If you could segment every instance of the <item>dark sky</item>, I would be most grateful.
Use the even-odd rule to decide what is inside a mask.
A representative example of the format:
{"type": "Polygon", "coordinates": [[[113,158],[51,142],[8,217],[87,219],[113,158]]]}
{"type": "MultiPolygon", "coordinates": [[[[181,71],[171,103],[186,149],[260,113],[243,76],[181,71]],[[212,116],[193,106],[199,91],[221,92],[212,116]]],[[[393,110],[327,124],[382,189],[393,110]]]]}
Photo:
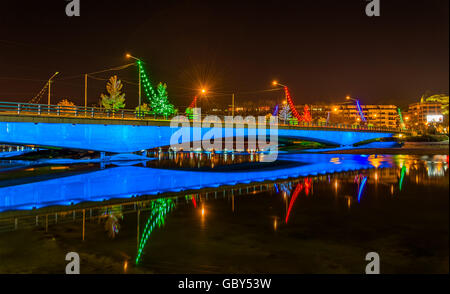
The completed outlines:
{"type": "MultiPolygon", "coordinates": [[[[145,61],[151,80],[167,82],[170,98],[177,106],[188,105],[197,88],[204,86],[215,92],[236,92],[237,105],[247,100],[260,101],[280,97],[282,92],[252,92],[271,88],[271,81],[276,79],[289,86],[296,103],[340,101],[348,94],[361,99],[363,103],[393,103],[401,106],[415,101],[424,93],[448,93],[449,51],[449,0],[381,0],[381,16],[369,18],[365,13],[366,0],[352,0],[232,1],[183,1],[81,0],[81,16],[69,18],[65,13],[66,0],[47,0],[43,1],[1,1],[0,8],[0,101],[29,101],[56,70],[62,72],[53,84],[52,103],[67,98],[81,105],[84,100],[84,79],[81,74],[130,63],[123,55],[129,52],[145,61]]],[[[96,103],[104,89],[105,81],[89,79],[89,103],[96,103]]],[[[137,86],[125,83],[124,89],[127,94],[127,109],[137,105],[137,86]]],[[[126,81],[137,82],[136,67],[132,67],[115,73],[126,81]]],[[[228,105],[229,95],[208,98],[219,104],[228,105]]],[[[100,78],[108,78],[112,73],[96,74],[100,78]]]]}

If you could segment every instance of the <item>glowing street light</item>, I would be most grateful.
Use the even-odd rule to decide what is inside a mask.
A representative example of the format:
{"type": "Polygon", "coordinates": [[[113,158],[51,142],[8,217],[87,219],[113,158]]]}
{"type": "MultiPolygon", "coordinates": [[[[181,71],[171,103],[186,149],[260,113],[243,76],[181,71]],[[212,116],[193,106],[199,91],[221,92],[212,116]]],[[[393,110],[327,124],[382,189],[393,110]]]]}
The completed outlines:
{"type": "MultiPolygon", "coordinates": [[[[272,82],[273,87],[274,86],[280,86],[284,88],[285,88],[286,91],[287,86],[284,85],[275,80],[272,82]]],[[[282,102],[283,105],[285,105],[287,104],[287,96],[285,101],[284,99],[282,102]]]]}
{"type": "Polygon", "coordinates": [[[288,87],[282,84],[277,81],[273,81],[272,84],[274,86],[275,86],[288,87]]]}
{"type": "Polygon", "coordinates": [[[55,76],[59,74],[59,72],[55,72],[57,73],[54,73],[52,77],[48,80],[48,105],[50,106],[51,89],[51,84],[52,80],[55,76]]]}
{"type": "Polygon", "coordinates": [[[141,67],[140,65],[141,61],[140,59],[135,57],[128,53],[126,55],[126,58],[130,59],[129,58],[137,60],[138,64],[139,78],[139,99],[138,112],[140,118],[141,100],[141,67]]]}
{"type": "MultiPolygon", "coordinates": [[[[207,91],[207,89],[203,88],[198,91],[203,95],[206,95],[207,91]]],[[[197,108],[197,97],[199,96],[195,96],[194,101],[194,107],[197,108]]]]}
{"type": "Polygon", "coordinates": [[[358,118],[357,120],[358,122],[362,120],[362,122],[366,122],[366,117],[365,119],[360,103],[361,102],[357,99],[353,98],[348,95],[344,98],[346,98],[346,100],[351,100],[355,102],[356,104],[357,109],[361,118],[362,119],[358,118]]]}

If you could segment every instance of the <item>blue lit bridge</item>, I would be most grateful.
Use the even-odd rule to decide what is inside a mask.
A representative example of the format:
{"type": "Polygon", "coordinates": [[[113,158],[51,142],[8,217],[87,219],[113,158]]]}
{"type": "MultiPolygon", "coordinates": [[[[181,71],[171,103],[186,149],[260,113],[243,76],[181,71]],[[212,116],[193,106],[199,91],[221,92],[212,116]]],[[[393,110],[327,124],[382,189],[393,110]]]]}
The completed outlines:
{"type": "MultiPolygon", "coordinates": [[[[112,115],[96,108],[73,107],[67,109],[54,105],[21,104],[0,102],[0,144],[15,145],[23,145],[41,147],[53,147],[106,152],[127,153],[170,145],[171,136],[180,128],[171,128],[169,119],[165,117],[159,117],[136,118],[133,110],[121,111],[112,115]]],[[[323,124],[303,123],[297,126],[278,125],[278,137],[311,141],[341,146],[349,146],[364,141],[380,138],[388,138],[402,131],[398,129],[391,129],[362,127],[340,124],[327,125],[323,124]]],[[[242,125],[235,124],[232,130],[222,127],[220,134],[215,138],[248,135],[248,128],[242,125]]],[[[207,127],[201,127],[201,137],[212,129],[207,127]]],[[[193,128],[191,123],[189,140],[193,139],[193,128]]],[[[269,130],[264,130],[267,134],[269,130]]]]}

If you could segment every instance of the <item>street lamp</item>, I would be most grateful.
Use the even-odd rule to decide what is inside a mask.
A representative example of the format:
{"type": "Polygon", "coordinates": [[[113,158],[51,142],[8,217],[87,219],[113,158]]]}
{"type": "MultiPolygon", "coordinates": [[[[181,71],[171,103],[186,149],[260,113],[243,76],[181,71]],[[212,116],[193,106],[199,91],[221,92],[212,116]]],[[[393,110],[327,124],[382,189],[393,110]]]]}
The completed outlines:
{"type": "MultiPolygon", "coordinates": [[[[351,100],[355,102],[357,107],[357,109],[361,118],[362,123],[363,122],[366,122],[366,118],[365,118],[361,107],[360,102],[358,99],[352,98],[351,97],[347,95],[346,98],[346,100],[351,100]]],[[[360,121],[360,119],[357,119],[357,121],[360,121]]]]}
{"type": "Polygon", "coordinates": [[[140,118],[141,111],[140,113],[141,105],[141,61],[140,59],[135,57],[128,53],[126,55],[127,58],[131,58],[137,60],[138,65],[139,77],[139,97],[138,114],[140,118]]]}
{"type": "Polygon", "coordinates": [[[52,80],[55,76],[59,74],[59,72],[56,72],[48,81],[48,105],[50,108],[50,104],[51,90],[51,84],[52,80]]]}
{"type": "MultiPolygon", "coordinates": [[[[286,88],[288,87],[284,85],[275,80],[272,82],[273,87],[274,86],[280,86],[284,88],[286,88]]],[[[283,104],[286,104],[287,102],[287,98],[286,96],[286,100],[283,101],[283,104]]]]}
{"type": "Polygon", "coordinates": [[[277,86],[277,85],[283,87],[288,87],[276,81],[274,81],[273,80],[272,85],[277,86]]]}
{"type": "MultiPolygon", "coordinates": [[[[234,117],[235,109],[235,93],[231,93],[231,97],[232,99],[231,104],[232,102],[231,106],[232,110],[232,117],[234,117]]],[[[210,93],[213,95],[215,94],[218,95],[230,95],[230,93],[226,93],[216,92],[211,91],[210,93]]],[[[203,94],[206,93],[206,90],[202,89],[201,91],[203,94]]]]}
{"type": "MultiPolygon", "coordinates": [[[[201,94],[205,96],[207,92],[208,91],[204,88],[203,87],[200,91],[201,94]]],[[[195,103],[194,107],[197,108],[197,95],[195,98],[195,103]]]]}

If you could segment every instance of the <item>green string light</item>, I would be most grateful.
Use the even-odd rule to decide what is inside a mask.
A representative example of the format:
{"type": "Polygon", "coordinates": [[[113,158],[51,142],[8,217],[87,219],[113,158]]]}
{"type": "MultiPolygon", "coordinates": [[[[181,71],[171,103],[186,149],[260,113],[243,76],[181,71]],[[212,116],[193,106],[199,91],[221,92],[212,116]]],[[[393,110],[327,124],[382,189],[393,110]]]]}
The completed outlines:
{"type": "Polygon", "coordinates": [[[148,239],[155,228],[164,225],[165,218],[167,214],[175,205],[172,199],[158,199],[151,202],[151,212],[143,231],[141,236],[136,258],[136,264],[138,264],[141,258],[143,251],[148,239]]]}
{"type": "Polygon", "coordinates": [[[152,86],[142,63],[139,59],[137,62],[139,70],[139,72],[143,87],[144,93],[150,103],[149,102],[151,109],[150,113],[157,115],[170,116],[176,112],[174,106],[169,102],[166,88],[168,87],[165,84],[159,83],[156,91],[152,86]]]}

